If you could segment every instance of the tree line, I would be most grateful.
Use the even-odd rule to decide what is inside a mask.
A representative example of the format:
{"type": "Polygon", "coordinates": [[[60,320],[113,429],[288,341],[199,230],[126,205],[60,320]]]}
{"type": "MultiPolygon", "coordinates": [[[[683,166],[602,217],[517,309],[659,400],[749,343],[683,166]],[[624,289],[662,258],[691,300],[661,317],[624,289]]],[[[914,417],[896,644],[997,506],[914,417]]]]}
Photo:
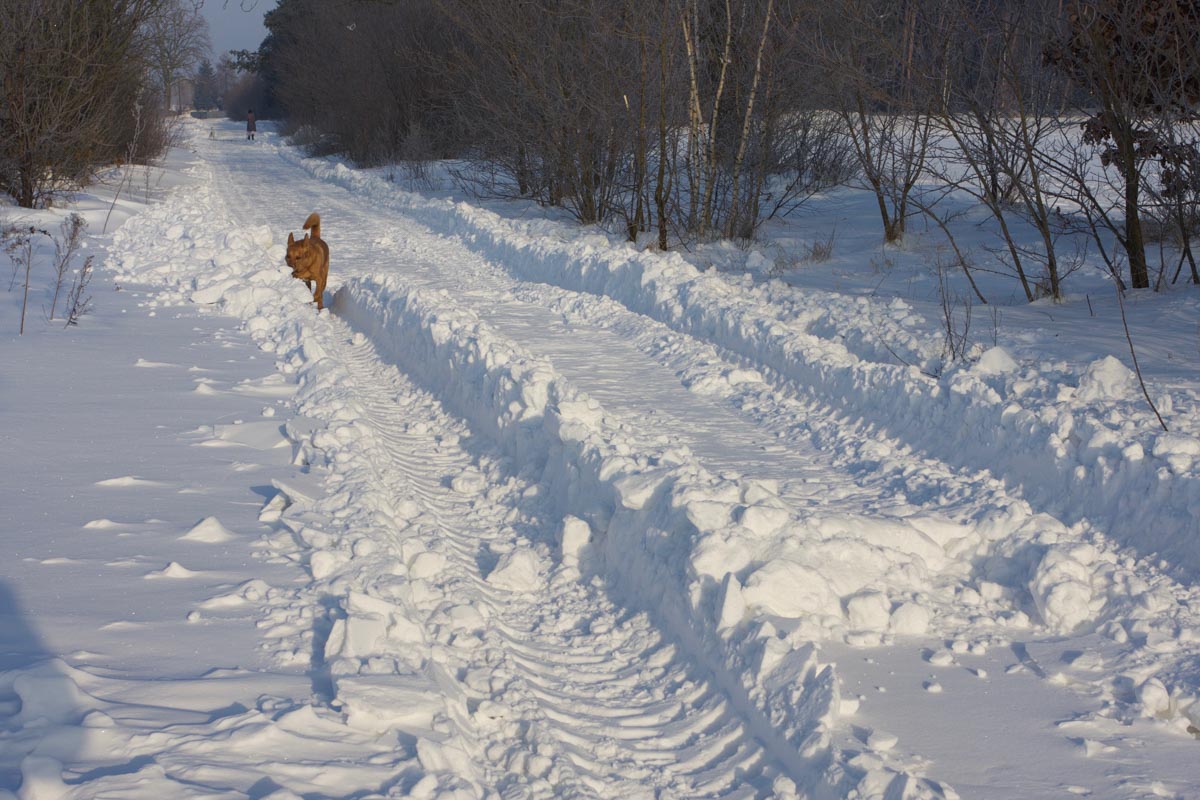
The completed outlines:
{"type": "MultiPolygon", "coordinates": [[[[530,198],[663,247],[715,238],[752,239],[764,222],[794,211],[826,188],[852,184],[870,191],[884,241],[900,241],[918,216],[945,235],[954,263],[974,285],[972,255],[955,240],[953,195],[972,197],[994,222],[990,264],[1012,275],[1028,299],[1061,296],[1063,279],[1082,262],[1079,232],[1122,286],[1151,287],[1185,276],[1200,284],[1193,241],[1200,219],[1200,153],[1195,110],[1200,92],[1200,0],[433,0],[283,0],[265,16],[269,34],[257,52],[236,54],[196,74],[197,99],[242,119],[247,107],[281,114],[301,142],[369,164],[456,159],[458,181],[478,194],[530,198]]],[[[82,184],[102,165],[152,158],[168,144],[172,89],[208,51],[198,0],[0,0],[0,187],[23,206],[42,205],[65,187],[82,184]]]]}
{"type": "Polygon", "coordinates": [[[318,0],[282,0],[265,18],[269,35],[252,59],[264,89],[302,139],[318,150],[340,152],[363,164],[455,157],[472,166],[459,172],[460,182],[479,193],[527,197],[568,211],[581,222],[617,225],[630,237],[653,236],[659,247],[717,237],[750,239],[765,221],[795,210],[816,193],[838,185],[858,184],[873,193],[883,239],[898,242],[918,215],[948,236],[958,267],[971,277],[971,258],[955,241],[947,194],[967,194],[985,208],[999,234],[992,252],[1030,300],[1062,294],[1062,280],[1081,262],[1071,232],[1084,231],[1119,283],[1144,288],[1186,275],[1200,284],[1193,246],[1200,184],[1195,107],[1200,80],[1200,1],[1188,0],[399,0],[329,4],[318,0]],[[1037,232],[1035,246],[1015,231],[1028,224],[1037,232]]]}

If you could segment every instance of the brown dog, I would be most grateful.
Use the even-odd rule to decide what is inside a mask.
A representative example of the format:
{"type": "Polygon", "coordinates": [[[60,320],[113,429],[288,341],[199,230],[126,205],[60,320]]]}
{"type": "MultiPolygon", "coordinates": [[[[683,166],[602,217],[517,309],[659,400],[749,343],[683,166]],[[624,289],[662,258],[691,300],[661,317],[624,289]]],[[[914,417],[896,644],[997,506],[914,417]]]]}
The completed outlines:
{"type": "Polygon", "coordinates": [[[311,235],[306,233],[303,239],[298,241],[289,233],[285,262],[292,270],[292,276],[305,281],[307,287],[312,290],[312,282],[316,281],[316,288],[313,296],[319,310],[323,309],[323,294],[327,281],[329,265],[329,248],[320,235],[320,216],[315,212],[308,216],[302,227],[307,231],[311,229],[311,235]]]}

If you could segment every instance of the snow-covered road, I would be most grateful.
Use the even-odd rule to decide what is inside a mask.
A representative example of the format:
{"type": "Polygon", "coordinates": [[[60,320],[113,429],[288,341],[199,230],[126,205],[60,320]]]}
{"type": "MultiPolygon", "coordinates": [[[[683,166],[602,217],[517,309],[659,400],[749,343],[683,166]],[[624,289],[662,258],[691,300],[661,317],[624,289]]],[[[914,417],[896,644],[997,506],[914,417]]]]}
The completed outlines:
{"type": "MultiPolygon", "coordinates": [[[[193,184],[122,227],[110,247],[116,279],[153,285],[156,309],[211,303],[242,326],[279,373],[243,381],[241,393],[288,400],[289,417],[211,429],[212,439],[266,449],[292,443],[294,469],[256,465],[251,481],[272,468],[256,552],[277,574],[247,568],[197,605],[193,622],[253,609],[266,658],[279,678],[256,677],[272,700],[203,720],[109,717],[107,740],[76,749],[62,784],[25,729],[14,727],[0,745],[21,756],[22,796],[479,797],[1093,797],[1198,796],[1196,653],[1200,653],[1200,594],[1192,581],[1141,556],[1115,517],[1047,498],[1031,477],[1067,469],[1041,457],[1040,424],[1062,427],[1042,410],[1038,422],[979,431],[1018,368],[1001,348],[938,386],[890,364],[853,321],[894,334],[894,347],[919,360],[922,322],[902,304],[830,298],[819,315],[802,295],[665,261],[671,269],[630,280],[618,247],[576,240],[567,225],[537,227],[568,254],[554,279],[541,279],[555,259],[523,254],[516,229],[471,207],[423,201],[374,176],[301,158],[280,145],[196,136],[193,184]],[[281,241],[315,210],[332,253],[327,312],[318,314],[282,266],[281,241]],[[312,697],[295,697],[295,676],[307,676],[312,697]],[[992,446],[998,471],[978,469],[992,446]]],[[[1179,549],[1196,480],[1185,435],[1162,443],[1178,505],[1164,504],[1162,547],[1179,549]]],[[[1075,372],[1080,394],[1120,402],[1127,377],[1099,361],[1075,372]]],[[[38,684],[11,670],[0,688],[33,706],[38,684]]],[[[78,673],[67,682],[92,696],[115,695],[100,676],[78,673]]],[[[95,716],[56,713],[46,725],[103,728],[95,716]]],[[[1029,398],[1053,397],[1039,373],[1029,398]]],[[[1091,491],[1076,470],[1060,481],[1091,491]]],[[[219,523],[188,536],[221,536],[219,523]]]]}

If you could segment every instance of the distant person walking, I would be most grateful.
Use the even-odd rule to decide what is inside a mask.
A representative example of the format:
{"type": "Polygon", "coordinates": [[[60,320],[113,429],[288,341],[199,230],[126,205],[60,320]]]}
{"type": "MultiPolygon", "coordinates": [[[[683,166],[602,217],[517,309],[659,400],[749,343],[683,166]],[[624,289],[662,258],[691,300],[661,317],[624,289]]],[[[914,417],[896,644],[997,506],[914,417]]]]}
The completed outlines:
{"type": "Polygon", "coordinates": [[[247,140],[254,140],[256,129],[256,121],[253,109],[249,109],[247,115],[247,140]]]}

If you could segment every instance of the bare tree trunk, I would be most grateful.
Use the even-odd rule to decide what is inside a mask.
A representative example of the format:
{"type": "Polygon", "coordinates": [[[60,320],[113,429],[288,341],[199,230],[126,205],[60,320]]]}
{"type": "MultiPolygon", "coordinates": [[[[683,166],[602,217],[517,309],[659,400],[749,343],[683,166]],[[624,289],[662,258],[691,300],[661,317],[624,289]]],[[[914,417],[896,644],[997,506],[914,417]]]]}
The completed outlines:
{"type": "Polygon", "coordinates": [[[1139,194],[1141,176],[1137,164],[1136,148],[1131,137],[1127,137],[1118,146],[1121,156],[1124,175],[1125,227],[1125,248],[1129,262],[1130,276],[1132,288],[1149,288],[1150,284],[1143,229],[1140,216],[1140,203],[1139,194]]]}
{"type": "Polygon", "coordinates": [[[688,227],[693,229],[698,226],[701,178],[701,130],[703,126],[703,116],[699,91],[698,76],[698,51],[693,36],[698,23],[695,18],[696,8],[696,0],[689,0],[681,16],[681,23],[689,70],[689,124],[688,147],[689,207],[688,227]],[[688,15],[693,15],[690,23],[688,15]]]}
{"type": "MultiPolygon", "coordinates": [[[[658,238],[659,250],[666,251],[668,247],[667,227],[668,223],[667,204],[670,193],[667,183],[668,143],[668,130],[670,122],[667,115],[667,97],[669,78],[668,39],[668,28],[664,23],[659,44],[659,58],[660,76],[658,126],[658,159],[655,192],[655,198],[658,227],[658,238]]],[[[664,22],[670,0],[664,0],[664,22]]],[[[693,72],[692,78],[694,86],[695,77],[693,72]]]]}
{"type": "Polygon", "coordinates": [[[767,40],[773,8],[773,0],[768,0],[764,16],[762,33],[759,40],[754,72],[745,111],[738,150],[735,159],[732,174],[731,196],[728,227],[726,235],[731,238],[735,235],[735,227],[738,221],[739,203],[739,184],[741,170],[749,138],[753,109],[762,71],[763,54],[767,40]]]}
{"type": "Polygon", "coordinates": [[[718,167],[716,145],[717,127],[720,115],[720,107],[725,89],[727,73],[731,58],[732,38],[732,12],[730,0],[725,0],[725,34],[720,63],[719,75],[712,103],[712,108],[707,126],[705,164],[704,192],[700,223],[697,232],[702,236],[706,236],[712,227],[713,203],[718,167]]]}

